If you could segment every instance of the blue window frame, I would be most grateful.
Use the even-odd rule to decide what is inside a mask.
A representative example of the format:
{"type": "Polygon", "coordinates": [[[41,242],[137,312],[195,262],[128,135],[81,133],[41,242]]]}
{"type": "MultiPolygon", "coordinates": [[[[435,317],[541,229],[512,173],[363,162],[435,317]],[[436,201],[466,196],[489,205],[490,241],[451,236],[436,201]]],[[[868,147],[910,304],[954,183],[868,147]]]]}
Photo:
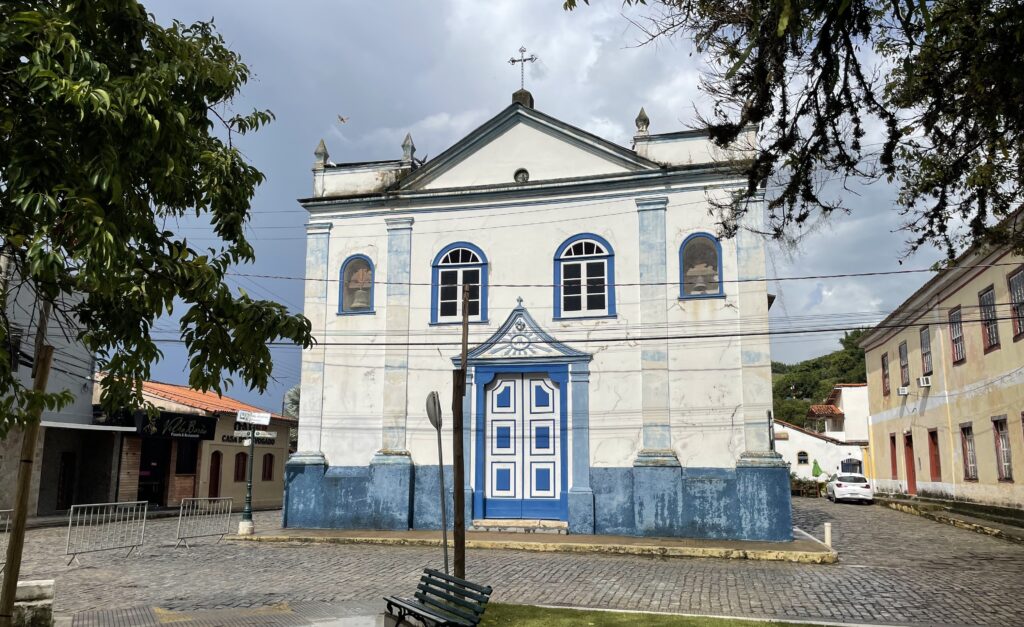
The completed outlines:
{"type": "Polygon", "coordinates": [[[487,322],[488,262],[482,250],[469,242],[455,242],[445,247],[435,256],[432,266],[431,299],[431,324],[456,324],[462,322],[462,293],[464,284],[469,286],[469,301],[468,312],[470,322],[487,322]]]}
{"type": "Polygon", "coordinates": [[[707,233],[693,233],[685,239],[679,249],[680,289],[680,299],[719,298],[724,296],[722,277],[722,252],[720,243],[717,238],[707,233]]]}
{"type": "Polygon", "coordinates": [[[616,313],[615,293],[614,252],[608,241],[593,233],[581,233],[568,239],[559,246],[554,257],[554,318],[614,317],[616,313]]]}
{"type": "Polygon", "coordinates": [[[374,284],[375,272],[373,262],[368,256],[361,254],[355,254],[347,258],[343,263],[340,271],[339,302],[338,315],[374,314],[374,284]]]}

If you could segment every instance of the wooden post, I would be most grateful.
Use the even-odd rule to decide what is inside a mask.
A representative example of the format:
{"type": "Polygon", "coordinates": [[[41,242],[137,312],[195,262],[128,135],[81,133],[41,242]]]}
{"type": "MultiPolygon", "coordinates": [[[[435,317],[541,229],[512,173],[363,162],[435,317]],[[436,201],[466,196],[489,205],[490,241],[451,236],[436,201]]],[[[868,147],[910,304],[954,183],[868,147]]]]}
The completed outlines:
{"type": "MultiPolygon", "coordinates": [[[[42,409],[40,405],[32,413],[24,427],[14,509],[14,519],[8,542],[2,590],[0,597],[0,627],[11,627],[13,623],[13,611],[24,541],[31,477],[42,409]]],[[[34,367],[35,376],[33,388],[35,392],[45,393],[53,354],[53,347],[45,344],[38,347],[34,367]]]]}
{"type": "Polygon", "coordinates": [[[453,374],[453,455],[454,519],[453,523],[454,555],[454,576],[465,579],[465,483],[463,437],[463,402],[466,392],[466,378],[468,353],[469,285],[464,283],[462,297],[462,329],[460,366],[453,374]]]}

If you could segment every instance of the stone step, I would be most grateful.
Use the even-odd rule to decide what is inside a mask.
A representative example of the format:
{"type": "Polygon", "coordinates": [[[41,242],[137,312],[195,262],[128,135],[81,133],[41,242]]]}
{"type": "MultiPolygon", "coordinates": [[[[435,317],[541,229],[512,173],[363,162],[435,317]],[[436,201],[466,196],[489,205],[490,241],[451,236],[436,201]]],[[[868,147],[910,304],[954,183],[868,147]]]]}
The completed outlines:
{"type": "Polygon", "coordinates": [[[532,519],[475,519],[468,530],[473,531],[506,532],[515,533],[538,533],[567,535],[567,522],[563,521],[532,519]]]}

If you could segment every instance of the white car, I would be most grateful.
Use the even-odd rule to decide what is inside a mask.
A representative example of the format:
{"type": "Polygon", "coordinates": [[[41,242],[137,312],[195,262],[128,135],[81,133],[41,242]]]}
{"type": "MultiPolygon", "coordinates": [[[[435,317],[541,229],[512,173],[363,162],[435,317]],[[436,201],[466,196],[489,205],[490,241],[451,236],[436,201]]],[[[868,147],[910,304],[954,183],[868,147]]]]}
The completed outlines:
{"type": "Polygon", "coordinates": [[[856,473],[841,473],[833,476],[826,486],[826,497],[836,503],[842,500],[857,501],[863,501],[872,504],[874,497],[872,488],[868,480],[864,475],[856,473]]]}

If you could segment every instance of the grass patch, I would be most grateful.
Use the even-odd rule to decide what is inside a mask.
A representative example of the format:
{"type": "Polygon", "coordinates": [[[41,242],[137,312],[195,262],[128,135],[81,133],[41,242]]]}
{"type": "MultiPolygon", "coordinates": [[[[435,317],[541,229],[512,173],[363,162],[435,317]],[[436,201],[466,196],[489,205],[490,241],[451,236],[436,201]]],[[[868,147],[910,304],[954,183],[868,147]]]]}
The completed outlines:
{"type": "Polygon", "coordinates": [[[720,618],[689,617],[665,615],[565,609],[544,608],[533,606],[489,603],[485,612],[481,627],[504,627],[508,626],[527,627],[622,627],[642,625],[646,627],[755,627],[760,626],[783,627],[806,627],[807,624],[740,620],[720,618]]]}

